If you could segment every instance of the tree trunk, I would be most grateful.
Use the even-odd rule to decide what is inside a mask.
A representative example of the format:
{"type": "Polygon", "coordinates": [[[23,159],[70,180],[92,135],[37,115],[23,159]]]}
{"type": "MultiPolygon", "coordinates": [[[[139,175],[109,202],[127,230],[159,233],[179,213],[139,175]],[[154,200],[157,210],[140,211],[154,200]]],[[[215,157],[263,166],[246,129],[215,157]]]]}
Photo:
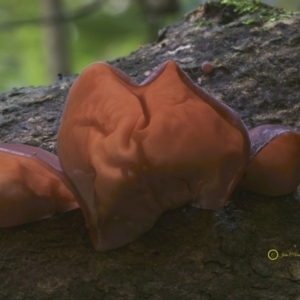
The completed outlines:
{"type": "Polygon", "coordinates": [[[70,50],[68,46],[68,34],[66,22],[63,22],[63,0],[41,0],[41,12],[44,19],[49,21],[44,23],[45,29],[44,37],[46,50],[47,62],[49,77],[52,82],[56,81],[59,73],[65,75],[70,75],[70,63],[69,65],[70,57],[70,50]]]}

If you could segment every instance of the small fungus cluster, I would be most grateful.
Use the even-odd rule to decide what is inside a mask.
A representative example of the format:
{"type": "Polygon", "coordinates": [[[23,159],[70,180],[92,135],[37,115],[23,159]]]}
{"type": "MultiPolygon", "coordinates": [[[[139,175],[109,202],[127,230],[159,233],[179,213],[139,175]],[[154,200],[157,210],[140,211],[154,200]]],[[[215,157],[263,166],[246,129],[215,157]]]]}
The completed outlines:
{"type": "Polygon", "coordinates": [[[25,145],[1,144],[0,148],[5,176],[0,178],[1,209],[0,226],[12,226],[44,218],[56,212],[78,208],[77,200],[83,212],[95,250],[104,251],[120,247],[136,239],[151,228],[163,212],[187,204],[206,209],[218,209],[224,205],[236,187],[270,196],[277,196],[292,192],[300,182],[300,133],[290,128],[276,125],[263,125],[249,131],[236,112],[207,93],[187,76],[174,61],[168,61],[157,68],[143,83],[137,84],[119,70],[105,63],[95,63],[87,67],[79,76],[70,89],[58,134],[58,157],[43,150],[25,145]]]}

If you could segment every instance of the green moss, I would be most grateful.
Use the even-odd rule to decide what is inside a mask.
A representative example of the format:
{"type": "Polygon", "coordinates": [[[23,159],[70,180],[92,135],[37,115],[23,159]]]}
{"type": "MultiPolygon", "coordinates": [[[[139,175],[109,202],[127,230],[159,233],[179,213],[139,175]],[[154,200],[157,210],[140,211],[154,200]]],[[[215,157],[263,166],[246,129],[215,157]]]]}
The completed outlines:
{"type": "Polygon", "coordinates": [[[211,1],[207,1],[205,5],[207,6],[209,13],[195,23],[195,26],[210,26],[214,21],[210,19],[210,15],[212,11],[217,11],[222,12],[226,11],[226,15],[227,21],[221,20],[221,24],[227,24],[236,21],[237,24],[242,24],[246,25],[253,24],[261,24],[267,22],[271,22],[291,17],[291,13],[283,9],[273,7],[263,3],[259,0],[220,0],[216,1],[212,0],[211,1]]]}
{"type": "Polygon", "coordinates": [[[233,11],[240,16],[249,15],[249,18],[247,18],[241,23],[246,24],[250,24],[255,23],[258,21],[263,22],[274,21],[288,17],[292,14],[282,9],[274,8],[263,3],[259,0],[220,0],[220,4],[233,7],[233,11]]]}
{"type": "Polygon", "coordinates": [[[220,2],[221,4],[234,6],[234,11],[239,14],[252,13],[258,12],[261,8],[261,1],[259,0],[220,0],[220,2]]]}

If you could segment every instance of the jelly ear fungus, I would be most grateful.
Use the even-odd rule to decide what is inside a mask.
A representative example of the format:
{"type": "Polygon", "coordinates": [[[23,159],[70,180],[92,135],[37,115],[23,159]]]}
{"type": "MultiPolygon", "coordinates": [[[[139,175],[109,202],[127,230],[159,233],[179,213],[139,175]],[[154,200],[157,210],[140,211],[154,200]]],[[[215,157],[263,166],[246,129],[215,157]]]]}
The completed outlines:
{"type": "Polygon", "coordinates": [[[247,168],[244,176],[239,185],[240,188],[253,192],[269,196],[280,196],[290,193],[297,188],[300,182],[300,133],[286,126],[278,125],[271,125],[267,124],[256,127],[249,131],[251,142],[251,161],[247,168]]]}
{"type": "Polygon", "coordinates": [[[200,208],[217,209],[224,205],[243,174],[250,158],[250,142],[247,129],[236,112],[214,98],[197,85],[171,60],[159,66],[142,84],[135,83],[126,75],[112,66],[104,63],[95,63],[87,67],[79,76],[72,86],[68,96],[58,135],[58,154],[63,170],[77,193],[80,206],[83,211],[95,250],[103,251],[120,247],[132,241],[151,228],[162,213],[188,203],[200,208]]]}
{"type": "Polygon", "coordinates": [[[7,227],[35,221],[51,216],[58,211],[63,212],[78,208],[78,204],[73,194],[69,188],[69,184],[61,169],[59,162],[58,157],[42,149],[36,147],[20,144],[0,143],[0,158],[1,162],[0,167],[0,227],[7,227]]]}

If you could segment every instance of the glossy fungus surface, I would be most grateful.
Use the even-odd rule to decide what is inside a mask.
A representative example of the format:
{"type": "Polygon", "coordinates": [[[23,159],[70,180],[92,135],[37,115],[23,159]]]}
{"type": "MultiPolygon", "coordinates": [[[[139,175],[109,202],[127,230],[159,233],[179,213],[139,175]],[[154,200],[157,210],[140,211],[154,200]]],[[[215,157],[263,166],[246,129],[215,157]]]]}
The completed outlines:
{"type": "Polygon", "coordinates": [[[5,227],[19,225],[24,223],[31,222],[51,216],[58,211],[66,211],[78,208],[78,205],[73,194],[67,186],[67,181],[60,167],[58,157],[44,150],[30,146],[18,144],[9,144],[1,143],[0,148],[0,227],[5,227]]]}
{"type": "Polygon", "coordinates": [[[78,194],[78,200],[85,216],[94,247],[102,251],[119,247],[131,242],[152,227],[162,212],[188,203],[201,208],[218,209],[226,203],[232,191],[243,174],[250,157],[250,142],[247,130],[237,114],[231,109],[218,101],[192,82],[190,78],[171,60],[159,66],[142,84],[137,84],[119,70],[105,63],[95,63],[86,68],[75,81],[69,93],[58,135],[58,154],[63,169],[78,194]]]}
{"type": "Polygon", "coordinates": [[[270,196],[278,196],[287,194],[296,189],[300,182],[300,133],[288,127],[279,125],[262,125],[249,130],[251,141],[251,161],[242,180],[239,185],[243,189],[265,195],[270,196]]]}
{"type": "Polygon", "coordinates": [[[209,62],[206,61],[202,63],[201,68],[203,72],[203,73],[208,74],[212,73],[214,69],[213,65],[209,62]]]}

